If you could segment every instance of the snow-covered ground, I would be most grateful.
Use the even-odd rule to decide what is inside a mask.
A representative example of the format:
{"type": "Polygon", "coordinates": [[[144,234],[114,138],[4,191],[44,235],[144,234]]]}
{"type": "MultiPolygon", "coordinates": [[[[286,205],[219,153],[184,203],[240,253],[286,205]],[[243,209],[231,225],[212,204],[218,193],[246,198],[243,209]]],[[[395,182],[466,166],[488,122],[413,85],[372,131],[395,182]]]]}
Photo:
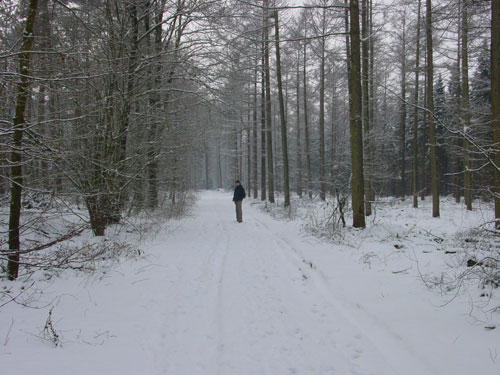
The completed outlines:
{"type": "MultiPolygon", "coordinates": [[[[304,233],[304,220],[276,220],[262,211],[260,203],[246,200],[244,204],[244,223],[236,223],[230,193],[203,192],[189,217],[169,224],[153,241],[141,245],[146,254],[138,260],[125,260],[100,272],[89,274],[68,271],[44,281],[38,273],[31,309],[11,302],[0,309],[0,367],[4,373],[71,374],[267,375],[296,374],[457,375],[500,375],[500,332],[497,290],[480,289],[468,281],[459,289],[447,289],[447,277],[461,267],[447,267],[461,263],[460,238],[456,233],[489,220],[490,211],[477,209],[470,214],[450,202],[444,205],[441,219],[431,219],[429,207],[412,210],[409,203],[381,203],[363,231],[350,228],[334,243],[315,238],[304,233]],[[54,332],[58,335],[59,346],[53,345],[54,332]],[[51,325],[44,329],[51,308],[51,325]],[[453,250],[458,254],[444,254],[453,250]]],[[[2,283],[1,288],[11,287],[14,295],[31,282],[2,283]]]]}

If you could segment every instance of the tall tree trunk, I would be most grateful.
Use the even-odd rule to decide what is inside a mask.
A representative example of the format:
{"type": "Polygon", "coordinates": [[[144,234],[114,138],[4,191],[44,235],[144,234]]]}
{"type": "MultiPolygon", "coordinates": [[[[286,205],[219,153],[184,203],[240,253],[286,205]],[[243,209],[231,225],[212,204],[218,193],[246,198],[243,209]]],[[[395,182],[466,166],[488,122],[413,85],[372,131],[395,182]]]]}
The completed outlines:
{"type": "Polygon", "coordinates": [[[30,64],[31,52],[34,40],[34,33],[33,33],[38,4],[37,0],[30,0],[28,8],[28,12],[25,27],[23,34],[21,50],[19,56],[19,69],[20,77],[17,86],[17,94],[15,110],[15,116],[13,120],[13,133],[11,159],[11,195],[9,219],[9,225],[8,242],[10,255],[8,256],[7,271],[9,280],[13,280],[17,278],[19,269],[20,233],[21,199],[23,181],[22,160],[23,134],[25,123],[25,117],[26,103],[30,94],[29,78],[30,72],[30,64]]]}
{"type": "Polygon", "coordinates": [[[220,147],[219,140],[217,140],[217,166],[218,184],[218,188],[222,188],[223,186],[222,166],[221,155],[221,151],[220,147]]]}
{"type": "Polygon", "coordinates": [[[276,54],[277,76],[279,100],[280,118],[281,140],[283,163],[283,179],[284,201],[284,206],[287,207],[290,205],[289,176],[288,146],[287,145],[287,129],[285,113],[285,107],[283,93],[283,89],[281,67],[280,44],[279,23],[278,12],[276,9],[274,13],[275,23],[275,44],[276,54]]]}
{"type": "Polygon", "coordinates": [[[375,152],[373,130],[375,123],[375,101],[376,103],[375,94],[376,96],[375,87],[375,46],[375,36],[373,30],[373,5],[372,0],[369,0],[369,33],[371,37],[369,39],[370,52],[369,57],[369,88],[370,92],[369,99],[369,128],[367,134],[367,150],[368,154],[366,159],[367,161],[367,168],[368,172],[366,177],[368,180],[367,185],[367,190],[365,193],[368,202],[366,205],[366,215],[369,216],[372,212],[372,204],[375,200],[374,179],[375,152]]]}
{"type": "Polygon", "coordinates": [[[472,210],[472,177],[469,148],[470,144],[466,137],[471,126],[471,116],[472,118],[469,96],[469,76],[468,71],[469,67],[468,60],[468,28],[468,14],[469,0],[463,0],[462,4],[461,25],[461,58],[462,62],[461,71],[462,99],[462,103],[461,107],[462,111],[463,127],[465,136],[463,140],[464,175],[464,198],[467,210],[472,210]]]}
{"type": "Polygon", "coordinates": [[[266,194],[267,189],[266,172],[266,144],[267,146],[266,137],[266,111],[265,88],[265,72],[264,43],[265,35],[263,30],[262,54],[261,69],[261,200],[264,201],[267,199],[266,194]]]}
{"type": "Polygon", "coordinates": [[[350,104],[351,98],[351,89],[352,91],[351,82],[351,67],[350,63],[351,55],[350,49],[351,51],[350,40],[350,36],[349,29],[350,31],[349,20],[349,9],[348,0],[344,0],[345,12],[344,19],[345,23],[345,27],[346,33],[345,32],[346,54],[347,77],[348,85],[348,99],[350,104]]]}
{"type": "Polygon", "coordinates": [[[401,71],[401,95],[400,130],[400,137],[401,142],[400,147],[401,148],[400,153],[400,196],[404,198],[406,194],[406,119],[407,115],[406,102],[406,15],[404,15],[403,22],[402,38],[401,71]]]}
{"type": "MultiPolygon", "coordinates": [[[[421,162],[420,175],[420,197],[421,201],[425,201],[425,196],[428,194],[429,188],[427,172],[427,163],[429,159],[428,134],[427,121],[428,115],[427,111],[423,112],[422,124],[421,147],[421,157],[420,164],[421,162]]],[[[423,101],[427,107],[427,96],[426,92],[427,88],[427,74],[425,74],[425,78],[424,82],[425,88],[423,101]]],[[[425,60],[425,67],[427,63],[425,60]]]]}
{"type": "Polygon", "coordinates": [[[210,188],[210,181],[209,162],[209,149],[206,141],[204,139],[204,160],[205,164],[204,168],[205,176],[205,190],[209,190],[210,188]]]}
{"type": "Polygon", "coordinates": [[[359,0],[350,0],[350,50],[351,84],[350,119],[351,147],[352,179],[352,198],[353,220],[353,226],[357,228],[365,228],[365,221],[364,190],[363,165],[362,100],[360,56],[360,35],[359,12],[359,0]]]}
{"type": "Polygon", "coordinates": [[[494,150],[493,156],[494,166],[494,183],[496,228],[500,230],[500,143],[500,0],[492,0],[491,17],[491,99],[493,136],[494,150]]]}
{"type": "Polygon", "coordinates": [[[249,198],[251,195],[252,190],[255,189],[255,188],[252,181],[252,163],[251,140],[251,114],[250,109],[249,107],[248,120],[248,124],[246,130],[246,134],[247,156],[247,175],[248,193],[249,198]]]}
{"type": "MultiPolygon", "coordinates": [[[[38,43],[40,51],[53,51],[53,39],[51,19],[49,11],[49,0],[43,0],[39,2],[37,10],[37,18],[34,32],[39,37],[38,43]]],[[[50,88],[52,83],[47,84],[42,84],[39,86],[38,101],[39,131],[43,139],[49,134],[47,126],[44,122],[47,118],[47,107],[52,100],[46,100],[47,95],[52,95],[50,88]]],[[[51,182],[49,164],[46,158],[42,157],[40,161],[40,173],[39,186],[47,190],[51,189],[51,182]]],[[[38,59],[41,65],[45,68],[43,72],[48,78],[53,76],[53,57],[49,54],[47,55],[39,55],[38,59]]],[[[75,113],[80,109],[76,104],[75,113]]]]}
{"type": "Polygon", "coordinates": [[[258,62],[257,58],[256,65],[254,76],[254,82],[253,105],[253,119],[252,142],[253,153],[252,156],[252,176],[254,189],[253,194],[254,199],[258,199],[258,115],[257,94],[258,96],[257,87],[258,72],[257,68],[258,62]]]}
{"type": "MultiPolygon", "coordinates": [[[[371,123],[369,108],[369,100],[370,102],[369,93],[369,48],[368,17],[369,13],[368,6],[368,0],[362,0],[362,21],[361,19],[362,29],[361,31],[362,35],[361,56],[362,62],[362,100],[363,116],[364,140],[364,150],[367,156],[369,155],[370,141],[369,135],[370,131],[371,123]]],[[[365,199],[365,207],[367,216],[371,215],[371,203],[369,199],[365,199]]],[[[365,191],[369,192],[369,179],[364,179],[365,191]]]]}
{"type": "Polygon", "coordinates": [[[319,121],[320,143],[320,180],[320,199],[324,201],[326,198],[326,176],[325,169],[326,171],[325,144],[325,49],[326,39],[324,35],[326,34],[326,9],[323,7],[322,14],[322,35],[320,40],[321,44],[320,71],[320,114],[319,121]]]}
{"type": "MultiPolygon", "coordinates": [[[[454,182],[453,181],[454,189],[454,193],[455,201],[458,205],[461,201],[462,187],[461,171],[463,170],[463,164],[457,156],[453,161],[452,166],[453,166],[454,182]]],[[[455,73],[455,79],[457,82],[457,87],[462,87],[461,80],[461,42],[462,26],[460,16],[459,18],[457,28],[457,61],[455,73]]],[[[459,112],[461,107],[461,96],[457,89],[455,100],[453,104],[454,104],[457,112],[459,112]]],[[[458,138],[453,141],[453,145],[458,149],[463,145],[463,141],[458,138]]],[[[461,14],[462,10],[462,0],[458,0],[458,13],[461,14]]]]}
{"type": "Polygon", "coordinates": [[[419,104],[419,80],[420,58],[420,39],[421,7],[421,0],[418,0],[417,30],[416,49],[415,72],[414,112],[413,123],[413,152],[412,175],[413,208],[418,208],[418,155],[419,157],[418,148],[418,128],[419,112],[418,108],[419,104]]]}
{"type": "Polygon", "coordinates": [[[332,84],[331,107],[331,121],[330,144],[330,163],[329,167],[330,173],[330,192],[332,196],[336,196],[336,189],[334,168],[335,164],[335,155],[336,125],[335,127],[337,116],[336,106],[337,98],[337,79],[336,77],[335,64],[332,68],[332,84]]]}
{"type": "Polygon", "coordinates": [[[426,33],[427,55],[427,91],[426,89],[427,103],[429,135],[430,159],[431,166],[432,188],[433,209],[432,213],[433,217],[440,217],[439,198],[439,181],[437,161],[437,154],[436,150],[437,146],[436,142],[434,116],[433,89],[433,76],[434,72],[433,59],[432,22],[432,4],[431,0],[426,0],[426,33]]]}
{"type": "Polygon", "coordinates": [[[304,57],[303,66],[303,89],[304,111],[304,127],[305,143],[306,163],[307,175],[308,191],[308,195],[311,200],[312,198],[312,171],[311,162],[310,141],[309,124],[308,111],[307,78],[307,68],[306,70],[307,62],[307,45],[304,40],[304,48],[303,59],[304,57]]]}
{"type": "MultiPolygon", "coordinates": [[[[155,142],[157,135],[157,126],[154,122],[149,125],[148,134],[148,157],[149,161],[147,169],[148,185],[148,207],[152,209],[158,207],[159,198],[158,179],[159,166],[158,165],[158,157],[159,151],[155,142]]],[[[156,27],[154,31],[154,45],[155,53],[159,56],[161,55],[162,47],[162,30],[161,25],[163,20],[164,2],[159,2],[157,12],[154,20],[156,27]]],[[[155,90],[157,89],[160,84],[161,71],[162,67],[159,61],[157,61],[156,66],[153,70],[155,76],[152,83],[155,90]]],[[[153,111],[158,110],[158,94],[153,92],[150,96],[150,103],[153,111]]],[[[171,74],[167,83],[171,83],[172,79],[172,72],[171,74]]],[[[150,30],[148,26],[146,30],[150,30]]]]}
{"type": "Polygon", "coordinates": [[[269,43],[269,1],[265,0],[263,9],[264,13],[264,30],[265,34],[264,45],[265,81],[266,91],[265,89],[266,97],[266,138],[267,162],[268,196],[269,202],[274,203],[274,165],[273,154],[272,119],[271,96],[270,68],[269,43]]]}
{"type": "Polygon", "coordinates": [[[125,190],[126,183],[125,178],[127,171],[126,165],[127,155],[127,147],[131,113],[134,100],[134,92],[136,84],[136,69],[138,65],[139,53],[139,24],[137,0],[133,0],[127,6],[132,28],[129,50],[127,73],[127,83],[123,109],[120,115],[119,129],[115,138],[117,142],[115,153],[113,157],[115,166],[111,171],[111,177],[109,182],[111,189],[110,201],[108,206],[107,219],[108,223],[118,223],[121,219],[121,213],[127,194],[125,190]]]}
{"type": "Polygon", "coordinates": [[[236,150],[238,170],[237,171],[237,176],[239,179],[243,179],[243,149],[244,151],[243,144],[243,133],[245,126],[245,124],[242,115],[240,118],[241,123],[241,127],[242,128],[237,131],[236,143],[236,150]]]}
{"type": "Polygon", "coordinates": [[[297,163],[297,193],[300,198],[302,198],[302,146],[301,142],[300,119],[300,50],[298,50],[297,57],[296,85],[296,141],[297,163]]]}

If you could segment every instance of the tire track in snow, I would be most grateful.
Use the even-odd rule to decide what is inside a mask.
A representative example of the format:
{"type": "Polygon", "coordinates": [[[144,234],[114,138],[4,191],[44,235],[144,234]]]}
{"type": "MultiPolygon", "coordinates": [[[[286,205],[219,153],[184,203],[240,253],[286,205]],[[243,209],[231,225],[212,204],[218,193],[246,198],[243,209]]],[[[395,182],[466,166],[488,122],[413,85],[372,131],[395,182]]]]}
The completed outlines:
{"type": "Polygon", "coordinates": [[[220,268],[217,272],[218,276],[218,280],[216,284],[216,299],[214,311],[217,335],[216,338],[216,357],[217,373],[220,373],[222,366],[222,358],[224,349],[223,334],[223,322],[222,313],[224,305],[223,292],[224,278],[227,259],[230,248],[229,245],[229,236],[227,233],[227,225],[223,225],[224,240],[224,244],[222,260],[220,264],[220,268]]]}
{"type": "Polygon", "coordinates": [[[155,353],[154,358],[158,374],[218,374],[218,343],[220,339],[221,323],[218,317],[220,313],[218,300],[219,290],[229,238],[223,225],[223,220],[216,216],[215,220],[204,220],[203,209],[198,207],[199,214],[193,219],[187,219],[181,229],[169,240],[175,242],[175,246],[170,245],[168,251],[172,251],[175,257],[178,271],[167,295],[172,304],[166,313],[161,327],[158,332],[161,336],[161,345],[157,348],[151,348],[155,353]],[[191,227],[196,227],[196,232],[189,231],[191,227]]]}
{"type": "MultiPolygon", "coordinates": [[[[314,324],[304,324],[299,320],[291,320],[287,322],[297,335],[302,335],[309,338],[308,343],[311,347],[302,347],[305,352],[318,351],[317,342],[322,342],[321,346],[325,346],[332,351],[331,357],[336,359],[327,362],[332,364],[318,373],[367,374],[371,373],[359,365],[358,360],[362,352],[355,348],[344,349],[345,343],[339,341],[337,335],[342,330],[334,318],[339,318],[339,314],[332,315],[332,310],[327,301],[313,289],[311,291],[309,280],[305,279],[304,265],[295,262],[286,254],[290,251],[284,247],[283,243],[269,227],[256,217],[254,222],[258,228],[267,234],[262,237],[266,237],[273,242],[272,250],[278,257],[274,262],[285,267],[286,277],[281,279],[281,290],[293,289],[297,291],[294,295],[293,305],[289,300],[287,308],[299,311],[300,320],[313,320],[314,324]]],[[[356,336],[361,337],[358,333],[356,336]]]]}
{"type": "MultiPolygon", "coordinates": [[[[304,256],[290,240],[284,237],[277,232],[272,232],[267,225],[257,218],[256,221],[262,229],[272,234],[276,242],[277,248],[280,249],[285,259],[291,263],[297,269],[303,271],[307,269],[308,276],[307,277],[313,281],[318,292],[326,298],[338,314],[340,315],[354,327],[359,331],[353,336],[358,342],[362,338],[366,338],[371,346],[383,357],[385,362],[389,365],[396,371],[392,358],[397,358],[396,363],[401,363],[400,358],[406,358],[407,362],[412,363],[412,366],[406,366],[413,369],[415,374],[440,374],[423,358],[419,358],[410,348],[401,346],[404,345],[403,338],[393,331],[389,325],[365,309],[358,303],[354,303],[344,298],[339,296],[334,287],[330,284],[326,275],[322,270],[304,256]],[[382,340],[389,345],[382,348],[376,343],[381,341],[381,335],[385,336],[382,340]],[[362,319],[370,320],[369,324],[361,324],[362,319]],[[348,309],[345,305],[349,305],[348,309]],[[356,313],[354,317],[352,313],[356,313]]],[[[361,349],[356,349],[357,343],[355,342],[352,346],[357,353],[361,349]]]]}

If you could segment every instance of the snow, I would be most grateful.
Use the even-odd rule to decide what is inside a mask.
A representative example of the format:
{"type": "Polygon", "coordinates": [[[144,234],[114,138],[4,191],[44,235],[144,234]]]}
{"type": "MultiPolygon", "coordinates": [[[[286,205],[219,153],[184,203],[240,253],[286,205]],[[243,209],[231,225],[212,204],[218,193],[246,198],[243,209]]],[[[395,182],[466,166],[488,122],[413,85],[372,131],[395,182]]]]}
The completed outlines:
{"type": "MultiPolygon", "coordinates": [[[[368,228],[363,231],[349,228],[332,243],[308,235],[304,231],[304,216],[319,203],[300,209],[296,220],[277,220],[262,211],[262,203],[248,199],[243,204],[243,224],[236,223],[230,193],[202,192],[190,216],[162,228],[154,240],[141,243],[146,255],[139,259],[129,259],[92,274],[65,271],[58,277],[37,280],[30,309],[11,302],[0,309],[0,363],[5,373],[77,374],[235,374],[242,375],[320,374],[429,375],[440,374],[469,375],[474,373],[498,375],[500,371],[500,328],[486,331],[485,326],[498,326],[499,314],[491,310],[500,304],[493,289],[489,301],[478,301],[481,290],[471,283],[457,291],[444,292],[432,278],[450,270],[449,265],[461,255],[447,255],[442,251],[457,245],[454,234],[492,219],[488,210],[475,209],[471,214],[450,202],[444,202],[441,219],[430,219],[429,201],[417,210],[410,209],[410,202],[383,202],[375,207],[376,214],[368,220],[368,228]],[[53,326],[61,342],[57,347],[42,333],[51,307],[53,326]],[[436,242],[436,236],[447,240],[436,242]]],[[[15,281],[13,291],[32,282],[15,281]]],[[[13,286],[8,281],[1,281],[0,287],[13,286]]]]}

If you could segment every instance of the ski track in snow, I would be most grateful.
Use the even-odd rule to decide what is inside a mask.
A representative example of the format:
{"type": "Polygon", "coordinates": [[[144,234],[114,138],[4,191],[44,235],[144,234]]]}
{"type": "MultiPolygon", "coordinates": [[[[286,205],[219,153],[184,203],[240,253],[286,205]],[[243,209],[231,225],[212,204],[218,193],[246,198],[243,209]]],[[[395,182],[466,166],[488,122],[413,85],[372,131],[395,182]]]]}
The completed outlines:
{"type": "MultiPolygon", "coordinates": [[[[244,206],[244,223],[235,222],[229,195],[218,192],[203,192],[191,216],[182,220],[176,230],[165,233],[149,251],[149,256],[139,262],[125,264],[105,280],[78,284],[69,292],[74,298],[62,300],[55,309],[55,315],[64,317],[54,323],[57,330],[67,328],[65,336],[70,337],[73,331],[109,331],[109,338],[98,344],[84,345],[77,338],[90,332],[71,336],[75,341],[66,343],[62,349],[53,349],[46,345],[39,356],[28,362],[19,361],[25,354],[21,348],[28,342],[32,351],[42,344],[21,332],[33,331],[37,325],[12,307],[12,315],[18,317],[17,325],[27,325],[24,331],[12,330],[12,342],[0,354],[1,367],[15,369],[18,373],[35,368],[39,374],[63,374],[65,368],[72,368],[71,374],[236,375],[336,374],[341,375],[430,375],[445,374],[436,365],[403,337],[384,317],[369,310],[362,301],[346,296],[343,283],[351,283],[349,279],[333,278],[307,256],[316,246],[331,247],[317,244],[289,231],[290,223],[276,221],[246,202],[244,206]],[[90,320],[87,325],[80,322],[90,320]]],[[[37,324],[43,323],[44,311],[39,314],[37,324]]]]}

